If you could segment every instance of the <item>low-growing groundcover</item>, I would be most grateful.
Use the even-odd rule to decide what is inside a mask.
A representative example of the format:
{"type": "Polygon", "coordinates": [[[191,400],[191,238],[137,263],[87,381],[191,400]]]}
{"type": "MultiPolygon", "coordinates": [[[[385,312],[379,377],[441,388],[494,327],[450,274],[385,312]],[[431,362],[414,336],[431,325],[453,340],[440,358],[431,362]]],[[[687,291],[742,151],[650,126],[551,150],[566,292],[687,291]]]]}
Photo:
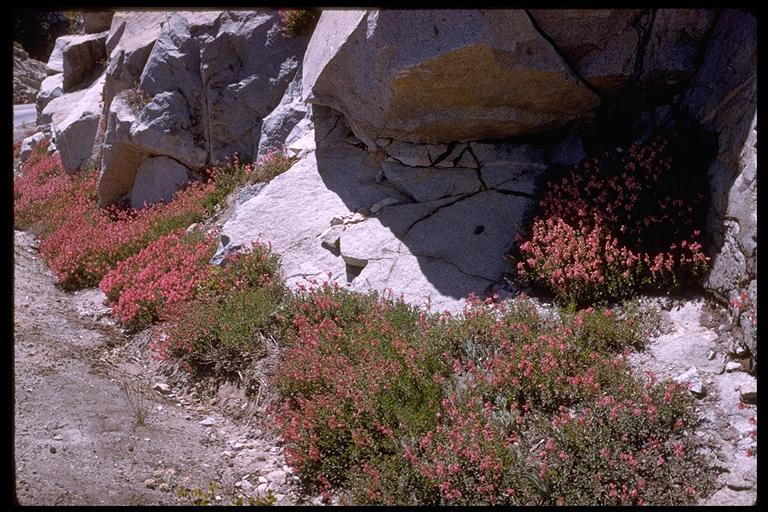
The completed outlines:
{"type": "Polygon", "coordinates": [[[707,272],[709,259],[703,252],[702,241],[707,206],[708,186],[701,161],[706,151],[695,146],[691,131],[660,133],[646,142],[636,142],[625,151],[619,149],[585,161],[562,174],[555,174],[544,186],[539,210],[526,233],[519,241],[519,250],[514,254],[518,276],[536,286],[552,291],[564,303],[574,302],[583,305],[597,301],[621,299],[642,291],[669,291],[697,285],[707,272]]]}
{"type": "Polygon", "coordinates": [[[63,285],[72,288],[101,284],[120,320],[135,329],[164,320],[157,343],[160,357],[180,361],[191,371],[234,378],[265,353],[267,343],[282,346],[283,355],[272,379],[280,399],[272,404],[272,416],[283,434],[288,460],[309,487],[351,503],[392,504],[690,504],[709,490],[710,474],[690,435],[696,425],[684,386],[634,377],[625,361],[626,349],[643,347],[648,320],[632,308],[565,310],[544,317],[526,297],[504,302],[471,300],[462,315],[434,314],[390,298],[352,292],[326,283],[289,292],[279,279],[277,255],[258,243],[246,254],[230,256],[221,268],[205,265],[213,250],[213,239],[184,228],[209,216],[230,192],[259,176],[278,174],[285,161],[273,156],[274,167],[245,166],[236,161],[232,171],[214,172],[212,179],[179,192],[171,203],[143,210],[97,209],[95,172],[66,176],[56,158],[39,153],[25,166],[14,190],[16,227],[35,230],[42,239],[41,250],[63,285]]]}
{"type": "Polygon", "coordinates": [[[641,346],[644,335],[639,315],[592,308],[575,313],[561,312],[559,321],[541,317],[527,298],[497,304],[474,301],[460,317],[427,314],[402,302],[361,295],[325,284],[296,294],[290,306],[293,329],[286,337],[286,350],[275,380],[284,399],[277,407],[275,416],[285,437],[287,458],[305,481],[354,503],[393,504],[681,504],[694,502],[698,494],[708,489],[708,474],[688,435],[695,426],[686,388],[671,382],[643,381],[632,376],[622,354],[625,346],[641,346]]]}
{"type": "Polygon", "coordinates": [[[117,206],[102,209],[98,207],[97,192],[99,176],[97,171],[87,169],[74,176],[64,173],[58,154],[48,155],[44,142],[22,166],[21,175],[14,180],[14,224],[17,229],[30,230],[41,239],[40,250],[43,258],[53,271],[60,286],[70,291],[98,285],[104,276],[120,262],[136,254],[158,238],[210,217],[232,191],[251,182],[266,181],[288,169],[295,159],[278,152],[271,153],[258,164],[242,163],[235,157],[224,166],[213,167],[205,171],[204,181],[193,182],[175,194],[173,201],[138,210],[117,206]]]}

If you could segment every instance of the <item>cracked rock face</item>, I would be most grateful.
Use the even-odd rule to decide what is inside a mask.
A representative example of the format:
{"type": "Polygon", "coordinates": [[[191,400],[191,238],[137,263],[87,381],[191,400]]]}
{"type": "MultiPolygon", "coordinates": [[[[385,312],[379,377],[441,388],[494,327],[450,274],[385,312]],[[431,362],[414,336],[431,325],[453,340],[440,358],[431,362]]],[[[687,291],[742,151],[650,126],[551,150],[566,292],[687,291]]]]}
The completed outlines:
{"type": "Polygon", "coordinates": [[[125,197],[130,191],[139,166],[147,157],[167,157],[191,171],[222,162],[237,153],[243,161],[250,161],[274,148],[299,139],[309,127],[304,120],[307,109],[294,101],[299,95],[299,82],[289,86],[299,72],[304,49],[309,38],[289,38],[280,33],[276,11],[221,12],[217,11],[167,13],[116,13],[106,44],[110,57],[105,88],[105,114],[112,123],[107,122],[101,170],[100,203],[106,205],[125,197]],[[139,89],[147,98],[147,104],[126,105],[127,95],[114,110],[112,105],[123,91],[134,87],[137,80],[139,89]],[[260,151],[261,138],[269,140],[260,151]],[[149,26],[146,30],[139,29],[142,22],[149,26]],[[124,121],[117,123],[118,111],[124,121]]]}
{"type": "MultiPolygon", "coordinates": [[[[252,240],[268,241],[281,257],[281,268],[289,286],[301,284],[309,278],[334,281],[359,291],[393,292],[416,304],[429,303],[433,309],[459,311],[469,293],[483,295],[503,278],[507,253],[525,213],[534,203],[528,194],[511,190],[514,180],[506,180],[510,190],[488,188],[481,179],[482,161],[474,168],[411,167],[381,159],[349,142],[349,127],[339,117],[320,109],[328,118],[315,117],[317,147],[285,173],[272,180],[257,195],[241,205],[222,229],[230,250],[245,246],[252,240]]],[[[497,153],[488,149],[483,158],[500,168],[505,157],[513,174],[512,157],[532,156],[530,151],[511,152],[502,147],[497,153]]],[[[531,162],[525,162],[531,170],[539,171],[531,162]]]]}

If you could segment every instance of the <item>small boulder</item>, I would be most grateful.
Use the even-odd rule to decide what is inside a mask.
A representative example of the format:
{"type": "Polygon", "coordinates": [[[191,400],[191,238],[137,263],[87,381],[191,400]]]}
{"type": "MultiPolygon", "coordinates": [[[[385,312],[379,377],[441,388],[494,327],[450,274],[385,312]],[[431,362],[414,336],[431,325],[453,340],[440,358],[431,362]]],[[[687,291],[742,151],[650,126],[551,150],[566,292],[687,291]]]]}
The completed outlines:
{"type": "Polygon", "coordinates": [[[691,367],[690,369],[674,378],[673,380],[678,383],[688,383],[688,390],[695,398],[703,398],[706,394],[706,389],[702,381],[699,376],[698,371],[696,367],[691,367]]]}
{"type": "Polygon", "coordinates": [[[153,390],[160,392],[160,393],[165,395],[170,394],[171,390],[170,386],[168,384],[159,382],[153,385],[153,390]]]}
{"type": "Polygon", "coordinates": [[[46,106],[53,100],[59,97],[63,94],[63,73],[57,73],[57,74],[49,76],[42,81],[36,99],[36,105],[38,116],[42,113],[46,106]]]}
{"type": "Polygon", "coordinates": [[[747,384],[742,384],[739,390],[741,402],[752,405],[756,405],[757,401],[757,385],[755,380],[754,380],[747,384]]]}
{"type": "Polygon", "coordinates": [[[21,162],[25,162],[36,148],[46,139],[46,134],[42,132],[38,132],[33,135],[24,139],[21,144],[20,157],[21,162]]]}
{"type": "Polygon", "coordinates": [[[142,208],[147,205],[158,203],[167,203],[172,199],[177,190],[190,181],[190,174],[186,167],[173,159],[165,157],[153,157],[144,160],[137,170],[134,184],[130,194],[130,200],[132,208],[142,208]]]}

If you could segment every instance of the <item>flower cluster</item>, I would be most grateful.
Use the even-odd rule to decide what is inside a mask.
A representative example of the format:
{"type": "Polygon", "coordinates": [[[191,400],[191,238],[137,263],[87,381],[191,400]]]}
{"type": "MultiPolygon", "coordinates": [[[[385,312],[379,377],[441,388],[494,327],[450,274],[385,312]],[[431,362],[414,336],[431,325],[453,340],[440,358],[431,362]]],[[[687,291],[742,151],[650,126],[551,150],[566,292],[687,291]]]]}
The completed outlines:
{"type": "Polygon", "coordinates": [[[634,143],[627,153],[606,153],[599,158],[592,158],[573,168],[566,175],[550,180],[540,201],[541,212],[533,219],[529,236],[520,242],[517,270],[521,277],[553,291],[562,299],[579,303],[624,297],[637,290],[673,288],[695,282],[703,276],[709,259],[703,252],[700,237],[703,224],[704,196],[702,184],[686,183],[674,171],[674,149],[668,141],[676,136],[672,133],[669,138],[657,137],[646,144],[634,143]]]}
{"type": "MultiPolygon", "coordinates": [[[[265,356],[265,337],[272,334],[275,314],[286,291],[278,276],[277,258],[268,247],[254,242],[251,251],[243,254],[227,256],[224,267],[207,267],[206,272],[200,275],[192,292],[194,298],[187,302],[176,303],[176,307],[166,308],[164,315],[170,322],[158,328],[154,345],[160,360],[176,359],[190,370],[200,372],[213,371],[220,376],[242,377],[242,371],[248,361],[265,356]]],[[[244,382],[246,390],[250,383],[244,382]]]]}
{"type": "Polygon", "coordinates": [[[643,382],[633,376],[622,355],[627,343],[640,346],[642,340],[636,320],[625,312],[593,309],[560,313],[559,321],[541,317],[529,300],[471,302],[461,316],[427,315],[402,303],[369,295],[360,296],[325,284],[293,296],[287,316],[292,320],[289,344],[275,378],[284,399],[276,414],[285,439],[287,459],[307,481],[326,491],[343,489],[354,502],[399,504],[640,504],[692,502],[686,486],[706,486],[706,472],[683,434],[693,424],[688,397],[682,387],[670,382],[643,382]]]}
{"type": "Polygon", "coordinates": [[[99,285],[100,288],[113,303],[112,311],[125,325],[135,329],[142,328],[161,317],[162,310],[174,304],[190,300],[197,285],[206,277],[208,269],[207,263],[215,251],[215,241],[211,236],[198,241],[189,240],[183,230],[177,230],[156,240],[136,254],[120,262],[104,276],[99,285]]]}

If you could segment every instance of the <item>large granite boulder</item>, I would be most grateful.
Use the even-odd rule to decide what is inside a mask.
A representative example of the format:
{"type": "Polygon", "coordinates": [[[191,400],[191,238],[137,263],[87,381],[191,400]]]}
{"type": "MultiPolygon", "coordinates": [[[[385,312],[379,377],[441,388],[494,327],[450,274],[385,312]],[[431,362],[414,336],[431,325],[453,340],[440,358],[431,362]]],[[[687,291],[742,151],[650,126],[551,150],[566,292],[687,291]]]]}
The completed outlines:
{"type": "Polygon", "coordinates": [[[303,92],[306,101],[329,106],[343,113],[357,136],[364,141],[382,138],[431,143],[506,137],[552,129],[588,116],[601,100],[570,69],[550,43],[539,33],[524,10],[404,10],[358,11],[323,11],[305,56],[303,92]]]}
{"type": "Polygon", "coordinates": [[[307,105],[302,100],[302,78],[301,69],[299,68],[284,94],[283,98],[275,109],[263,118],[257,154],[257,160],[261,159],[271,152],[283,150],[302,137],[311,129],[311,122],[307,105]]]}
{"type": "Polygon", "coordinates": [[[60,152],[62,164],[66,172],[74,173],[81,169],[84,164],[91,160],[96,135],[102,111],[102,92],[106,74],[102,74],[72,105],[66,116],[60,122],[54,121],[51,126],[56,146],[60,152]]]}
{"type": "Polygon", "coordinates": [[[507,137],[546,131],[592,116],[596,108],[631,86],[662,87],[665,93],[683,90],[696,70],[696,57],[715,17],[710,10],[661,9],[585,10],[509,10],[440,10],[324,11],[305,55],[303,93],[307,101],[332,107],[345,114],[356,136],[368,144],[378,138],[391,138],[403,141],[433,143],[507,137]]]}
{"type": "Polygon", "coordinates": [[[68,36],[68,42],[62,49],[63,91],[68,92],[86,82],[90,82],[95,71],[103,70],[106,59],[106,53],[105,44],[107,36],[107,31],[98,33],[74,36],[68,36]]]}
{"type": "Polygon", "coordinates": [[[88,91],[88,89],[82,89],[65,94],[61,94],[50,100],[47,103],[38,116],[37,125],[38,131],[50,131],[52,126],[59,124],[76,108],[79,102],[88,91]]]}

